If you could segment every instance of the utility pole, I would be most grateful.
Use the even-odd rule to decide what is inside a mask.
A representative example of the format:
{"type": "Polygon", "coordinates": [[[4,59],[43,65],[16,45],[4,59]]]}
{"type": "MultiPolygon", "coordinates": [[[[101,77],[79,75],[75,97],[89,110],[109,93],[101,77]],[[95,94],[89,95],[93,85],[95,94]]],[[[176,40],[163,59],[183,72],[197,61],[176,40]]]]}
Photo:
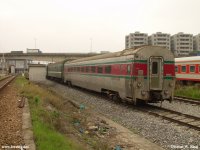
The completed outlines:
{"type": "Polygon", "coordinates": [[[1,60],[2,73],[3,74],[4,74],[5,62],[5,61],[4,52],[1,60]]]}

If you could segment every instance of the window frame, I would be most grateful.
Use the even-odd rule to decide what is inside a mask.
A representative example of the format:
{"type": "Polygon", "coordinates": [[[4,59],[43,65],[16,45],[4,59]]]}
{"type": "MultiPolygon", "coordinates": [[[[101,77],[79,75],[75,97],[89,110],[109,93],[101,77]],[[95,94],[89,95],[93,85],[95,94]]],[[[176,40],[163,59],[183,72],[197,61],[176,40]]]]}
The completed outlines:
{"type": "Polygon", "coordinates": [[[96,66],[91,66],[91,71],[92,73],[96,73],[96,66]]]}
{"type": "Polygon", "coordinates": [[[186,65],[182,65],[181,67],[181,71],[182,73],[186,73],[186,65]],[[183,71],[183,67],[185,67],[185,71],[183,71]]]}
{"type": "Polygon", "coordinates": [[[107,65],[103,67],[106,68],[104,70],[105,74],[111,74],[112,66],[111,65],[107,65]]]}
{"type": "Polygon", "coordinates": [[[97,66],[97,73],[101,73],[102,75],[103,71],[103,66],[97,66]]]}
{"type": "Polygon", "coordinates": [[[190,73],[195,73],[196,67],[195,65],[190,65],[189,68],[190,73]],[[191,71],[191,67],[194,67],[194,71],[191,71]]]}
{"type": "Polygon", "coordinates": [[[159,71],[158,70],[159,65],[158,67],[158,62],[157,61],[153,61],[152,63],[152,67],[151,70],[152,68],[151,74],[154,75],[158,75],[159,71]],[[156,62],[156,66],[154,65],[156,62]]]}

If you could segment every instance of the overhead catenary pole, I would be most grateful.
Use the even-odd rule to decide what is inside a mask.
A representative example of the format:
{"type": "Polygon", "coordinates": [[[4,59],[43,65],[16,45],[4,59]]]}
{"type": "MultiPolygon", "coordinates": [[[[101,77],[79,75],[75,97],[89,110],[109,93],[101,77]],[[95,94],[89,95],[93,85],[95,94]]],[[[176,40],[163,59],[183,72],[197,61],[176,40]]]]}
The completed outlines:
{"type": "Polygon", "coordinates": [[[1,61],[2,73],[3,74],[4,74],[4,70],[5,66],[4,67],[5,63],[5,60],[4,53],[3,53],[1,61]]]}

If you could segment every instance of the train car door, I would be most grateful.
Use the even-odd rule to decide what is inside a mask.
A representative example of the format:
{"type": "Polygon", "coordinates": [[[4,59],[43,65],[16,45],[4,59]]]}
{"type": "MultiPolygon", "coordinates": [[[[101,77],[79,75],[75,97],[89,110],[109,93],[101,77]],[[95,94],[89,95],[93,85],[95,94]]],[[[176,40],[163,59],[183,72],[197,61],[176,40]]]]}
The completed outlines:
{"type": "Polygon", "coordinates": [[[162,90],[163,86],[163,58],[161,57],[150,57],[149,67],[150,79],[150,90],[162,90]]]}
{"type": "Polygon", "coordinates": [[[132,76],[131,69],[132,64],[128,64],[127,67],[127,77],[125,81],[126,91],[125,89],[126,95],[126,97],[132,99],[133,97],[133,90],[132,92],[133,87],[132,89],[133,84],[133,80],[132,76]]]}

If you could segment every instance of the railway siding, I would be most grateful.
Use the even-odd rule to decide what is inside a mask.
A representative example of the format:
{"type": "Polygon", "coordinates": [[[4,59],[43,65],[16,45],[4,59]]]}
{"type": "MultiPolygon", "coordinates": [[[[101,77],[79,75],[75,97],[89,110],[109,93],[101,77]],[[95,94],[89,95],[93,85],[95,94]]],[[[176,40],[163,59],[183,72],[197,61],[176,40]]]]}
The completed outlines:
{"type": "Polygon", "coordinates": [[[192,104],[200,105],[200,99],[196,99],[184,97],[177,96],[173,98],[175,99],[174,100],[187,103],[192,104]]]}
{"type": "Polygon", "coordinates": [[[1,88],[0,95],[1,99],[0,100],[0,149],[2,149],[5,147],[16,146],[20,147],[20,146],[24,145],[24,143],[22,135],[22,128],[21,130],[22,124],[22,109],[18,107],[18,99],[20,99],[20,97],[18,95],[18,90],[13,85],[13,83],[9,83],[10,86],[5,86],[5,83],[8,83],[8,78],[3,81],[2,79],[0,85],[2,86],[1,87],[5,87],[4,89],[2,88],[1,88]]]}
{"type": "Polygon", "coordinates": [[[141,108],[141,110],[150,114],[158,117],[162,117],[164,119],[168,120],[172,122],[174,122],[187,127],[194,129],[198,131],[200,131],[200,118],[198,117],[193,116],[191,115],[185,114],[175,111],[160,107],[149,105],[147,106],[149,107],[141,108]],[[149,110],[150,109],[152,110],[149,110]]]}

